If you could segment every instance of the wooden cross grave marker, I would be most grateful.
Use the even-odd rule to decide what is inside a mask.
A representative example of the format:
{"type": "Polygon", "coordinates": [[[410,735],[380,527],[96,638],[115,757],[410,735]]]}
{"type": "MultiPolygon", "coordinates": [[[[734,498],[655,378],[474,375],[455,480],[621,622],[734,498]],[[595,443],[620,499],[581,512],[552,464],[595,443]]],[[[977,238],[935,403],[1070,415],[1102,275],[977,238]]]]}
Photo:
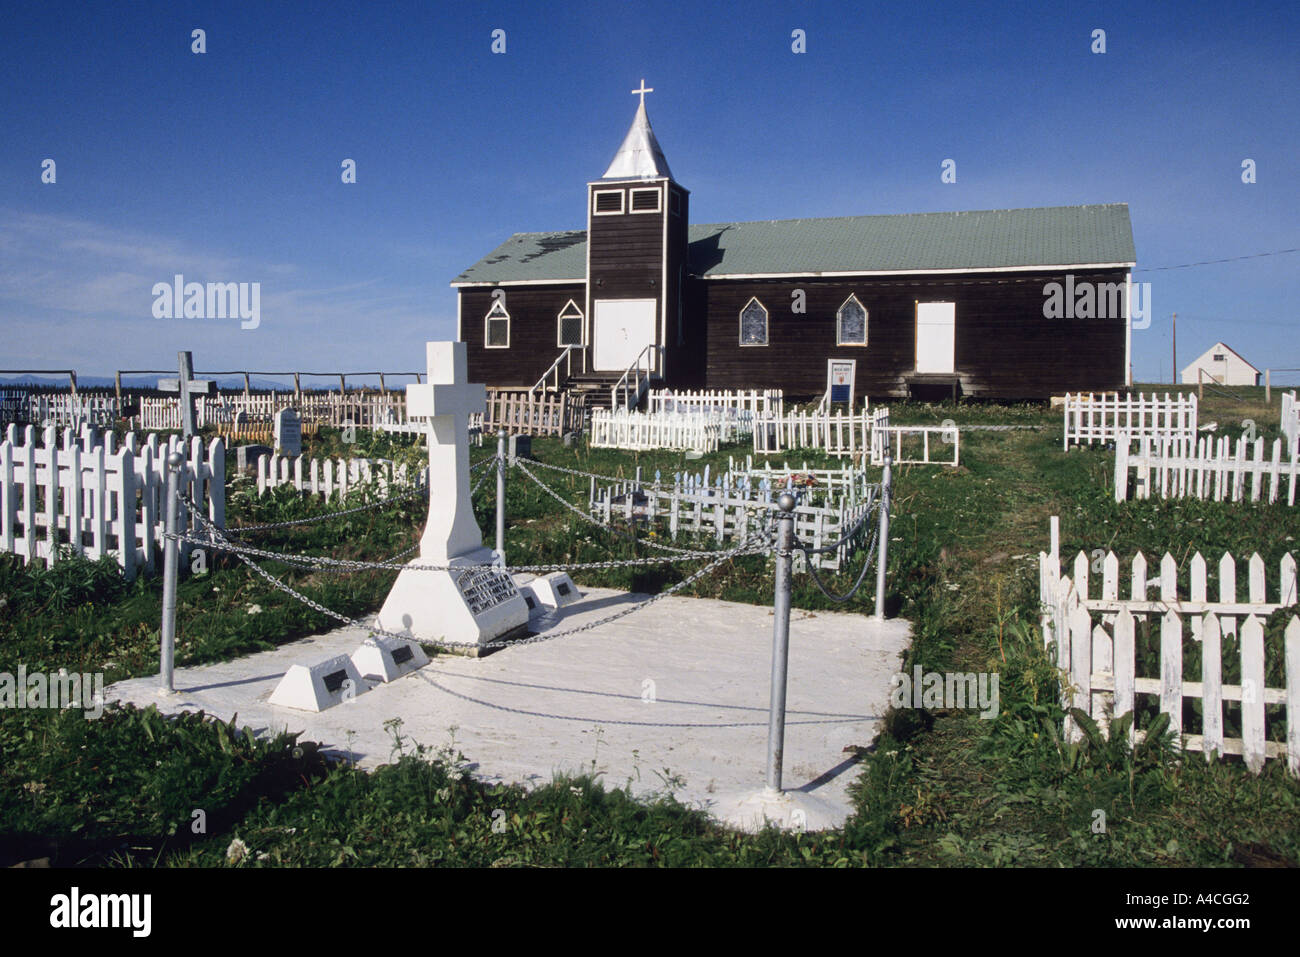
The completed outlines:
{"type": "Polygon", "coordinates": [[[183,350],[178,355],[179,379],[159,379],[158,386],[160,391],[178,393],[179,397],[183,438],[188,441],[197,431],[196,420],[195,400],[198,395],[214,393],[214,383],[210,380],[198,380],[193,378],[192,352],[183,350]]]}

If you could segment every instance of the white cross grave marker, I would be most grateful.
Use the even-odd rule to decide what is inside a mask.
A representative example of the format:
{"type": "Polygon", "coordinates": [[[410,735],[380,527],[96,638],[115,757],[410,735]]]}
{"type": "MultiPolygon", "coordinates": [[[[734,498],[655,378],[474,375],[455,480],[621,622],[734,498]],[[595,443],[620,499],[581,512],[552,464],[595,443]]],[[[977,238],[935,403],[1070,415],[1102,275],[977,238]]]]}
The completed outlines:
{"type": "Polygon", "coordinates": [[[195,397],[200,394],[207,394],[213,392],[213,382],[209,380],[197,380],[193,378],[192,353],[188,351],[182,351],[178,355],[179,379],[159,379],[158,387],[160,391],[178,393],[179,397],[183,438],[188,441],[197,431],[195,407],[195,397]]]}
{"type": "MultiPolygon", "coordinates": [[[[468,415],[486,410],[486,386],[467,383],[466,344],[462,342],[428,342],[427,347],[428,383],[406,386],[408,418],[428,420],[429,476],[429,513],[418,557],[409,564],[491,565],[494,553],[485,547],[472,510],[469,475],[468,415]]],[[[484,643],[523,629],[528,623],[528,607],[508,573],[495,569],[447,571],[402,569],[379,614],[379,628],[419,640],[484,643]]]]}

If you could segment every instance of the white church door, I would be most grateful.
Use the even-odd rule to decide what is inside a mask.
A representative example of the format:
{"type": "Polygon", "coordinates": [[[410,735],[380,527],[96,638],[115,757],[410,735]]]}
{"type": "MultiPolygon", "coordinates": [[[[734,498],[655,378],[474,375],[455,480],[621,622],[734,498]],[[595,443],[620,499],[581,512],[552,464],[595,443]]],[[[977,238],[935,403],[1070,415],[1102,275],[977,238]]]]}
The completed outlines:
{"type": "Polygon", "coordinates": [[[916,373],[953,373],[955,357],[955,302],[916,302],[916,373]]]}
{"type": "MultiPolygon", "coordinates": [[[[645,347],[656,342],[655,327],[656,299],[642,300],[597,300],[594,304],[594,345],[593,366],[595,371],[624,372],[633,364],[645,347]]],[[[650,358],[652,370],[654,367],[653,352],[650,358]]]]}

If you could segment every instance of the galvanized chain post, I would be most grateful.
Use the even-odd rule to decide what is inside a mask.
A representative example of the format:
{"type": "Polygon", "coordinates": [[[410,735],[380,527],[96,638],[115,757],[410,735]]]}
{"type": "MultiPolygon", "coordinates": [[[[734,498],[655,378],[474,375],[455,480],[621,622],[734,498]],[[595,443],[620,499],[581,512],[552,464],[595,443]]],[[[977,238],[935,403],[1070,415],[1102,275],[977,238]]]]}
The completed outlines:
{"type": "Polygon", "coordinates": [[[892,503],[892,452],[887,440],[884,447],[884,458],[881,485],[880,510],[878,538],[877,574],[874,617],[878,621],[884,621],[884,613],[886,586],[886,572],[889,538],[890,514],[892,503]]]}
{"type": "Polygon", "coordinates": [[[785,491],[778,498],[777,528],[775,558],[774,622],[766,783],[767,793],[773,794],[781,792],[789,644],[789,625],[791,602],[791,567],[794,533],[794,516],[795,496],[785,491]]]}
{"type": "Polygon", "coordinates": [[[505,526],[505,486],[506,450],[507,434],[505,430],[501,428],[498,433],[496,502],[496,537],[495,541],[496,551],[503,563],[505,558],[504,546],[505,526]]]}
{"type": "Polygon", "coordinates": [[[160,693],[174,693],[173,680],[177,606],[177,588],[180,558],[180,544],[178,539],[180,520],[180,471],[184,463],[184,456],[179,452],[173,451],[167,457],[166,501],[162,612],[160,629],[161,647],[160,674],[160,693]]]}

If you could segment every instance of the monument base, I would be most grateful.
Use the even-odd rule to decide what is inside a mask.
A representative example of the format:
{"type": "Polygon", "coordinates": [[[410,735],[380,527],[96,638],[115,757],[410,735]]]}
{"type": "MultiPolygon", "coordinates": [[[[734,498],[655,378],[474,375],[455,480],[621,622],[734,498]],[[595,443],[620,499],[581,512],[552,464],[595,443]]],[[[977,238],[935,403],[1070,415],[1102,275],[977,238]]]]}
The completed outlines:
{"type": "MultiPolygon", "coordinates": [[[[434,643],[441,641],[478,646],[523,635],[527,630],[530,609],[509,574],[497,568],[472,570],[461,567],[492,564],[493,554],[490,549],[482,547],[446,561],[453,569],[446,571],[405,568],[399,574],[378,615],[377,625],[381,630],[419,641],[434,643]]],[[[495,649],[476,647],[448,649],[476,656],[488,653],[495,649]]],[[[430,559],[416,558],[407,565],[434,564],[430,559]]]]}

